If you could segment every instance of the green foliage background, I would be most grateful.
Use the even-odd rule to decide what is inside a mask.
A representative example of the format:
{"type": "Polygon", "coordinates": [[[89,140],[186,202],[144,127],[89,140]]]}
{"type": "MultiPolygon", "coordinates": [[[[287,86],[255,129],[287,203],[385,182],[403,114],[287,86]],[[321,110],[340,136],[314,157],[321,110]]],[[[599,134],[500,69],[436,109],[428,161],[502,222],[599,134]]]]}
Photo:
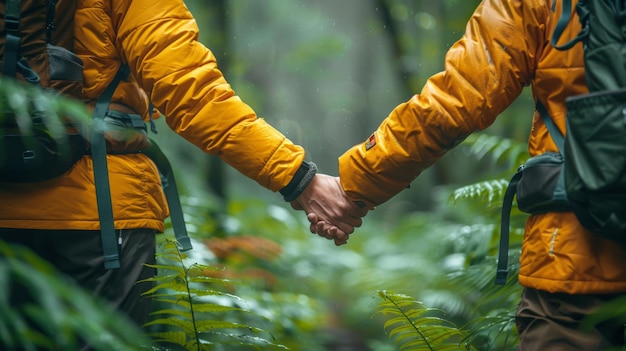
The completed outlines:
{"type": "MultiPolygon", "coordinates": [[[[488,130],[470,137],[395,198],[370,213],[346,246],[336,247],[330,242],[310,234],[304,214],[294,211],[275,195],[182,141],[160,120],[157,140],[176,169],[188,228],[194,240],[194,250],[181,256],[170,241],[170,230],[160,239],[158,289],[149,293],[158,300],[153,321],[142,330],[155,344],[148,346],[147,338],[133,345],[139,349],[196,350],[261,350],[284,349],[310,351],[340,350],[379,351],[404,350],[514,350],[517,336],[512,320],[521,289],[515,280],[524,215],[514,208],[511,219],[512,234],[509,281],[505,287],[494,286],[501,200],[513,170],[524,161],[533,104],[526,91],[488,130]]],[[[366,138],[392,109],[418,91],[427,78],[441,69],[445,50],[462,35],[465,23],[479,1],[457,0],[420,1],[400,0],[312,0],[216,1],[188,0],[187,4],[196,17],[204,43],[214,51],[228,80],[244,101],[296,143],[301,144],[324,173],[337,174],[336,158],[346,149],[366,138]]],[[[79,338],[108,335],[98,349],[131,349],[133,330],[109,321],[123,319],[94,299],[83,318],[102,322],[80,334],[77,327],[83,321],[71,301],[89,296],[75,287],[59,284],[54,270],[29,255],[1,243],[0,280],[7,289],[15,279],[45,283],[48,288],[32,287],[33,291],[50,293],[73,319],[65,322],[59,309],[36,309],[40,320],[49,324],[48,334],[37,336],[41,342],[72,347],[79,338]],[[25,275],[23,261],[36,269],[25,275]]],[[[8,349],[33,335],[19,328],[24,311],[14,311],[0,287],[0,339],[8,349]]],[[[70,109],[80,116],[78,106],[50,100],[51,110],[70,109]]],[[[16,94],[16,90],[2,84],[0,92],[16,94]]]]}
{"type": "MultiPolygon", "coordinates": [[[[466,327],[472,320],[477,329],[500,317],[505,337],[493,336],[493,331],[481,331],[475,342],[483,343],[479,349],[507,349],[504,343],[514,344],[515,333],[510,322],[517,300],[515,280],[507,290],[493,285],[501,197],[512,172],[523,162],[533,107],[527,91],[486,132],[473,137],[420,176],[409,188],[370,214],[347,246],[339,247],[307,233],[303,216],[290,210],[275,194],[268,193],[230,169],[224,170],[231,182],[226,183],[228,200],[214,208],[212,213],[221,213],[214,226],[227,239],[234,224],[237,231],[274,240],[284,249],[282,267],[277,273],[292,291],[303,285],[307,288],[299,293],[321,298],[329,313],[325,328],[335,340],[349,340],[344,347],[390,350],[395,348],[381,328],[384,318],[373,313],[379,301],[376,292],[384,290],[412,296],[429,307],[442,309],[455,325],[466,327]],[[296,221],[295,227],[269,229],[274,209],[285,209],[296,221]],[[483,305],[478,303],[484,295],[488,297],[483,305]],[[239,215],[234,209],[246,209],[239,215]]],[[[337,174],[336,159],[343,151],[366,138],[395,106],[419,91],[428,77],[442,69],[445,52],[462,34],[467,20],[479,1],[412,1],[394,0],[372,1],[275,1],[258,2],[222,1],[221,9],[228,19],[224,22],[216,7],[207,7],[204,2],[188,2],[204,34],[201,38],[227,65],[224,71],[234,88],[259,114],[303,147],[324,173],[337,174]]],[[[524,215],[513,212],[512,263],[516,263],[516,245],[524,215]]],[[[206,157],[182,146],[190,165],[210,164],[206,157]]],[[[190,190],[205,186],[201,173],[196,171],[186,184],[190,190]]],[[[302,341],[298,349],[309,350],[313,346],[302,341]]],[[[209,177],[217,168],[206,167],[209,177]]],[[[181,150],[177,144],[170,149],[175,153],[181,150]]],[[[181,169],[188,169],[183,158],[181,169]]]]}

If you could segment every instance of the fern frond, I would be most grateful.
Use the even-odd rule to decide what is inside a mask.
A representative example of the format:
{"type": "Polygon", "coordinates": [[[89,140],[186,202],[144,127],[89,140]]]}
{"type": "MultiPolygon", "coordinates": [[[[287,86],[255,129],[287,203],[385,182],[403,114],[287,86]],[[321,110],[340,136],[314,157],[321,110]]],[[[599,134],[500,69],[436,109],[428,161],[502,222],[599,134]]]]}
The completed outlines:
{"type": "Polygon", "coordinates": [[[158,318],[150,321],[144,324],[144,327],[157,326],[162,326],[171,327],[167,330],[182,330],[189,337],[195,337],[197,333],[196,327],[187,320],[186,319],[172,318],[158,318]]]}
{"type": "Polygon", "coordinates": [[[494,179],[476,183],[461,187],[455,190],[451,196],[451,200],[455,203],[461,199],[475,201],[477,201],[481,204],[485,204],[490,207],[495,207],[500,206],[503,197],[509,184],[509,180],[501,179],[494,179]]]}
{"type": "Polygon", "coordinates": [[[171,271],[174,273],[165,275],[166,274],[161,273],[158,277],[150,278],[148,281],[169,280],[167,279],[175,275],[185,275],[186,273],[184,267],[180,266],[169,265],[157,264],[146,264],[146,266],[152,268],[163,271],[171,271]]]}
{"type": "Polygon", "coordinates": [[[225,321],[221,320],[216,320],[202,319],[197,321],[196,326],[197,330],[199,333],[211,331],[215,330],[232,329],[244,329],[253,332],[259,333],[263,331],[262,329],[250,326],[242,323],[225,321]]]}
{"type": "Polygon", "coordinates": [[[165,307],[152,313],[155,318],[143,326],[148,327],[157,327],[160,332],[153,334],[159,343],[179,345],[189,350],[213,349],[213,345],[235,345],[256,347],[260,340],[265,340],[264,345],[270,345],[279,346],[268,340],[257,337],[241,337],[250,334],[262,334],[265,330],[236,321],[232,321],[233,313],[252,315],[254,314],[237,306],[238,303],[243,304],[244,300],[233,294],[214,289],[213,286],[224,287],[232,286],[236,282],[208,275],[217,268],[193,263],[189,267],[185,266],[185,259],[174,242],[168,240],[164,245],[163,251],[156,257],[165,262],[153,265],[161,273],[157,277],[144,280],[155,283],[154,287],[145,294],[165,307]],[[232,335],[224,331],[233,329],[241,330],[243,335],[236,335],[236,339],[205,340],[205,334],[232,335]]]}
{"type": "Polygon", "coordinates": [[[377,313],[393,317],[384,324],[385,331],[398,347],[402,350],[470,350],[470,347],[461,343],[466,336],[464,332],[459,329],[451,322],[442,317],[442,311],[427,307],[422,303],[409,296],[386,291],[379,291],[378,295],[382,300],[377,307],[377,313]]]}
{"type": "MultiPolygon", "coordinates": [[[[35,85],[27,84],[23,84],[13,79],[0,78],[0,108],[4,111],[10,111],[14,116],[10,117],[10,113],[2,113],[0,117],[0,121],[4,122],[8,119],[14,117],[16,123],[19,129],[22,134],[27,134],[31,132],[33,128],[33,123],[31,116],[35,115],[39,116],[46,127],[50,136],[55,139],[62,139],[66,137],[66,129],[60,116],[66,117],[76,125],[84,126],[91,123],[91,114],[85,104],[80,101],[53,93],[35,85]]],[[[79,128],[79,131],[86,132],[87,128],[79,128]]]]}
{"type": "Polygon", "coordinates": [[[149,334],[155,342],[159,343],[163,343],[165,342],[183,346],[187,345],[188,341],[186,332],[181,331],[168,331],[164,332],[154,332],[149,334]]]}
{"type": "Polygon", "coordinates": [[[484,340],[491,340],[490,345],[487,345],[488,349],[496,349],[495,344],[499,345],[498,349],[515,346],[519,341],[519,336],[515,331],[515,315],[509,311],[507,311],[497,315],[483,317],[472,321],[471,331],[466,340],[468,343],[472,343],[479,339],[484,340]]]}
{"type": "MultiPolygon", "coordinates": [[[[144,296],[155,296],[157,291],[169,289],[176,291],[181,291],[186,288],[186,281],[180,279],[180,276],[176,275],[172,275],[168,277],[171,280],[162,280],[158,281],[159,283],[155,285],[150,289],[143,293],[144,296]]],[[[150,279],[141,280],[140,282],[144,282],[153,281],[151,277],[150,279]]]]}
{"type": "Polygon", "coordinates": [[[0,240],[0,309],[2,317],[0,321],[0,350],[25,349],[42,349],[71,350],[79,348],[82,342],[87,342],[93,350],[145,350],[151,342],[126,316],[111,310],[104,300],[99,299],[81,288],[59,272],[50,264],[25,247],[6,243],[0,240]],[[13,305],[11,295],[17,292],[18,285],[20,294],[31,297],[32,303],[13,305]]]}
{"type": "Polygon", "coordinates": [[[505,165],[509,167],[514,167],[521,164],[528,158],[527,143],[484,133],[476,133],[469,136],[463,143],[469,153],[480,159],[489,157],[497,163],[505,165]]]}
{"type": "Polygon", "coordinates": [[[210,333],[202,334],[200,339],[206,341],[205,337],[210,338],[212,340],[219,339],[221,345],[231,345],[236,346],[244,344],[257,350],[263,351],[280,350],[290,350],[288,347],[271,342],[264,338],[256,336],[217,332],[212,332],[210,333]]]}

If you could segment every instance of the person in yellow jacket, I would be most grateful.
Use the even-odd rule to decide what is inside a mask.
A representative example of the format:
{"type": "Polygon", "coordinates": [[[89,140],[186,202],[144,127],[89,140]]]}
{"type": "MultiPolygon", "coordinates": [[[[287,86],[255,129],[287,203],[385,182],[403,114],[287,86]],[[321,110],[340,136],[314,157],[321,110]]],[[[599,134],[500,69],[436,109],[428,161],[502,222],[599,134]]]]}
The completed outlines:
{"type": "MultiPolygon", "coordinates": [[[[355,146],[339,157],[339,172],[342,187],[351,199],[369,208],[382,204],[407,187],[414,178],[472,133],[488,128],[500,113],[514,101],[526,86],[531,86],[534,99],[544,105],[561,133],[565,134],[566,97],[587,93],[584,71],[582,45],[578,44],[569,51],[559,51],[549,43],[563,7],[560,0],[483,0],[468,21],[463,37],[450,48],[445,57],[445,70],[430,77],[420,93],[396,107],[364,143],[355,146]]],[[[527,219],[520,261],[519,283],[524,287],[516,317],[521,340],[519,350],[533,351],[542,350],[604,350],[609,346],[624,346],[624,324],[618,323],[602,325],[589,334],[579,331],[580,320],[606,302],[620,296],[626,296],[626,250],[613,242],[598,237],[583,228],[572,212],[532,215],[527,219]]],[[[539,113],[535,110],[527,148],[532,156],[557,149],[539,113]]],[[[580,23],[574,19],[567,26],[561,38],[572,38],[580,32],[580,23]]],[[[312,230],[332,238],[332,228],[314,228],[318,218],[311,214],[312,230]]]]}
{"type": "MultiPolygon", "coordinates": [[[[110,110],[141,115],[146,122],[150,118],[149,102],[166,117],[168,126],[188,141],[207,153],[218,156],[237,170],[271,191],[280,191],[286,200],[295,202],[308,213],[312,211],[333,223],[341,223],[342,237],[335,242],[340,245],[361,221],[361,210],[346,198],[336,177],[315,173],[314,164],[305,161],[305,151],[271,126],[237,96],[220,71],[213,53],[198,41],[198,29],[194,18],[181,0],[156,1],[152,0],[77,0],[74,22],[74,51],[84,62],[83,100],[92,105],[113,79],[120,65],[125,64],[130,68],[129,78],[119,83],[111,101],[110,110]],[[326,208],[324,203],[343,201],[344,207],[326,208]],[[354,211],[353,216],[346,220],[343,213],[354,211]]],[[[107,155],[115,227],[120,245],[120,269],[104,270],[103,255],[91,157],[85,155],[67,174],[42,183],[0,185],[0,239],[26,245],[87,288],[107,299],[117,308],[127,313],[139,326],[148,320],[149,300],[140,297],[150,286],[134,283],[151,276],[156,272],[143,264],[154,262],[155,234],[164,231],[164,220],[169,215],[157,167],[146,155],[140,154],[107,155]]],[[[62,0],[57,3],[57,9],[64,9],[62,0]]]]}

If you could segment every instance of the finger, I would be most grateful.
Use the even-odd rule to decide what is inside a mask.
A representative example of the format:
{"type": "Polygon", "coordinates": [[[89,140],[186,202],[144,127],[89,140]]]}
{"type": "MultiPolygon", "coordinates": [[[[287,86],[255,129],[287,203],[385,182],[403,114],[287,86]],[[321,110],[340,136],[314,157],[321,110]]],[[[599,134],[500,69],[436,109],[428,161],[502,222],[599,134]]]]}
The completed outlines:
{"type": "Polygon", "coordinates": [[[319,232],[318,235],[319,236],[327,239],[332,240],[333,238],[328,231],[321,231],[323,232],[319,232]]]}
{"type": "Polygon", "coordinates": [[[362,218],[359,214],[349,209],[343,209],[340,215],[335,213],[334,217],[338,219],[333,223],[345,232],[349,232],[351,230],[355,227],[359,227],[363,224],[362,218]]]}
{"type": "Polygon", "coordinates": [[[354,228],[360,226],[362,222],[360,219],[357,222],[356,219],[352,219],[354,220],[349,220],[349,224],[348,222],[344,222],[336,223],[336,227],[341,231],[346,234],[351,234],[354,232],[354,228]]]}
{"type": "MultiPolygon", "coordinates": [[[[347,217],[349,218],[344,218],[346,224],[352,227],[352,232],[354,227],[359,227],[362,225],[363,221],[361,217],[347,217]]],[[[348,232],[347,229],[346,232],[348,232]]]]}
{"type": "Polygon", "coordinates": [[[340,239],[336,238],[335,240],[334,238],[334,242],[336,246],[341,246],[347,244],[347,238],[345,239],[340,239]]]}
{"type": "Polygon", "coordinates": [[[337,239],[333,240],[335,241],[335,246],[339,246],[344,245],[348,243],[348,239],[347,237],[344,239],[337,239]]]}
{"type": "Polygon", "coordinates": [[[336,246],[340,246],[346,244],[349,238],[349,235],[339,230],[337,230],[339,229],[335,227],[331,229],[331,234],[334,239],[334,242],[336,246]]]}
{"type": "MultiPolygon", "coordinates": [[[[327,235],[330,237],[334,238],[338,236],[338,228],[334,226],[333,226],[326,230],[327,235]]],[[[343,232],[340,234],[343,235],[343,232]]]]}
{"type": "Polygon", "coordinates": [[[331,225],[323,221],[318,221],[314,223],[310,223],[310,229],[311,233],[317,234],[321,236],[326,235],[326,232],[330,231],[331,225]]]}
{"type": "Polygon", "coordinates": [[[329,232],[331,227],[328,223],[322,221],[318,222],[317,222],[310,225],[310,232],[318,235],[326,238],[331,234],[329,232]]]}
{"type": "Polygon", "coordinates": [[[311,224],[317,223],[320,222],[319,218],[316,213],[310,212],[312,213],[307,214],[307,218],[311,224]]]}

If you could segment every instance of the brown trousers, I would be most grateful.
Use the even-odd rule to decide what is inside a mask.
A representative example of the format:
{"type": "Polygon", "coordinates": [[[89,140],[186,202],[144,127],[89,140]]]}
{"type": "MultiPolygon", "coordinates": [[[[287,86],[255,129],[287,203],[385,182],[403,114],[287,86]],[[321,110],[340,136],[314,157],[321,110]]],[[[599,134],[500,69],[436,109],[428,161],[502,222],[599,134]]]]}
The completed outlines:
{"type": "Polygon", "coordinates": [[[542,291],[528,288],[524,288],[516,316],[516,324],[521,338],[517,351],[586,351],[615,350],[626,350],[624,337],[625,331],[623,318],[619,321],[606,321],[589,331],[581,330],[581,322],[585,316],[589,315],[607,302],[619,297],[624,297],[626,294],[586,295],[574,295],[559,293],[549,293],[542,291]]]}
{"type": "MultiPolygon", "coordinates": [[[[151,310],[151,300],[140,295],[154,286],[150,283],[135,284],[140,280],[152,277],[156,274],[155,269],[147,267],[143,264],[155,264],[155,230],[147,229],[117,230],[120,254],[120,269],[105,270],[100,231],[56,230],[32,230],[0,228],[0,238],[8,243],[26,246],[86,289],[109,301],[113,308],[125,314],[139,326],[148,321],[151,310]]],[[[13,286],[12,303],[17,304],[29,302],[29,294],[20,294],[19,287],[13,286]]]]}

